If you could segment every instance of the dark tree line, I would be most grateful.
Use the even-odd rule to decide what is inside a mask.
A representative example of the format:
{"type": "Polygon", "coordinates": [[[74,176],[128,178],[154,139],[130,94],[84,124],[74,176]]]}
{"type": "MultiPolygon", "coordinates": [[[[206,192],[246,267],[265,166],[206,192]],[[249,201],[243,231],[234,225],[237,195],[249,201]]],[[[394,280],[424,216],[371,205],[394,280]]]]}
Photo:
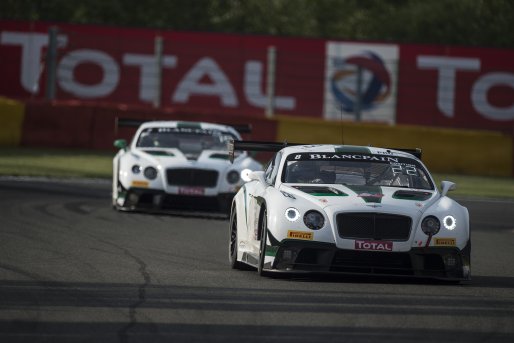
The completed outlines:
{"type": "Polygon", "coordinates": [[[514,48],[514,1],[510,0],[79,0],[1,0],[0,5],[0,19],[35,20],[155,28],[185,31],[204,31],[251,34],[265,34],[352,40],[386,41],[404,43],[453,44],[461,45],[514,48]]]}

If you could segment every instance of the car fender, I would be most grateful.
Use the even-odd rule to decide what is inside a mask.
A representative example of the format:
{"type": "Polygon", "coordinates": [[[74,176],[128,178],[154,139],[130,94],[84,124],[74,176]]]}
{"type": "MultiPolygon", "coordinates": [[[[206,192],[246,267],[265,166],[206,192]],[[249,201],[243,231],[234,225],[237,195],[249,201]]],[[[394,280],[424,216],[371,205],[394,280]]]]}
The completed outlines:
{"type": "Polygon", "coordinates": [[[467,209],[450,198],[445,196],[441,198],[425,209],[423,214],[415,225],[416,233],[413,242],[413,246],[455,246],[462,250],[468,243],[470,237],[469,222],[469,213],[467,209]],[[440,229],[437,234],[430,237],[423,233],[421,226],[422,220],[428,216],[434,216],[440,221],[440,229]],[[453,225],[447,225],[451,223],[444,223],[445,219],[454,221],[453,225]]]}

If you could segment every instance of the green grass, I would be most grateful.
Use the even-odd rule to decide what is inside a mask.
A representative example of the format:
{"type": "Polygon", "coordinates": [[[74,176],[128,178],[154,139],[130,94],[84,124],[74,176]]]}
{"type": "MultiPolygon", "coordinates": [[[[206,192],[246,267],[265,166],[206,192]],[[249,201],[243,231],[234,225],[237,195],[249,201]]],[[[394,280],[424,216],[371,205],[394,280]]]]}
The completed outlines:
{"type": "MultiPolygon", "coordinates": [[[[91,178],[112,178],[112,162],[115,152],[107,152],[59,149],[11,148],[0,148],[0,175],[33,176],[40,176],[62,178],[84,177],[91,178]]],[[[443,179],[457,183],[457,189],[451,192],[450,196],[463,197],[474,197],[505,198],[514,199],[514,178],[487,177],[438,174],[434,174],[438,187],[443,179]]]]}
{"type": "Polygon", "coordinates": [[[60,177],[67,177],[108,178],[112,177],[112,159],[116,153],[104,152],[76,150],[54,149],[16,148],[0,148],[0,175],[31,176],[60,177]]]}
{"type": "Polygon", "coordinates": [[[459,175],[436,174],[432,174],[436,181],[436,185],[440,187],[440,181],[446,180],[454,182],[457,186],[456,190],[450,192],[450,196],[467,197],[505,198],[514,199],[514,178],[496,177],[471,176],[459,175]]]}

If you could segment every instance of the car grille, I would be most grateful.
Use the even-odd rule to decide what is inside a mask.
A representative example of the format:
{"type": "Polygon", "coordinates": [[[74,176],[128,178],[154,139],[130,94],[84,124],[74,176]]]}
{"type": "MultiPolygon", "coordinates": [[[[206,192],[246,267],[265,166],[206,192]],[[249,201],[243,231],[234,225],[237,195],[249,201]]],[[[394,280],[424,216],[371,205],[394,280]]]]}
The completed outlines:
{"type": "Polygon", "coordinates": [[[339,213],[336,217],[338,231],[340,238],[361,239],[388,240],[404,241],[408,240],[410,234],[412,219],[407,216],[389,214],[375,213],[339,213]]]}
{"type": "Polygon", "coordinates": [[[207,187],[214,187],[217,185],[218,175],[218,171],[214,170],[209,170],[186,168],[179,169],[167,169],[167,181],[169,185],[178,186],[184,186],[207,187]]]}

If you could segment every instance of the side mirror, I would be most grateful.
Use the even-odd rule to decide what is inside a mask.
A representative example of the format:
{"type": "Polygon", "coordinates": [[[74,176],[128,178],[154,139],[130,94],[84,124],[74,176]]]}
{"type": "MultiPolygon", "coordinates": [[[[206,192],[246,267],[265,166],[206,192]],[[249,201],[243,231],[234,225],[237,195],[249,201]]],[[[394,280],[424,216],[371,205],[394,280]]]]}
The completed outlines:
{"type": "Polygon", "coordinates": [[[448,181],[442,181],[441,184],[441,197],[445,197],[448,192],[456,189],[456,184],[452,182],[448,181]]]}
{"type": "Polygon", "coordinates": [[[127,146],[127,141],[124,139],[119,139],[114,141],[114,146],[120,149],[121,149],[125,150],[127,146]]]}
{"type": "Polygon", "coordinates": [[[266,183],[264,175],[264,171],[254,171],[250,173],[249,172],[249,176],[250,180],[253,180],[261,182],[264,185],[266,185],[266,183]]]}

